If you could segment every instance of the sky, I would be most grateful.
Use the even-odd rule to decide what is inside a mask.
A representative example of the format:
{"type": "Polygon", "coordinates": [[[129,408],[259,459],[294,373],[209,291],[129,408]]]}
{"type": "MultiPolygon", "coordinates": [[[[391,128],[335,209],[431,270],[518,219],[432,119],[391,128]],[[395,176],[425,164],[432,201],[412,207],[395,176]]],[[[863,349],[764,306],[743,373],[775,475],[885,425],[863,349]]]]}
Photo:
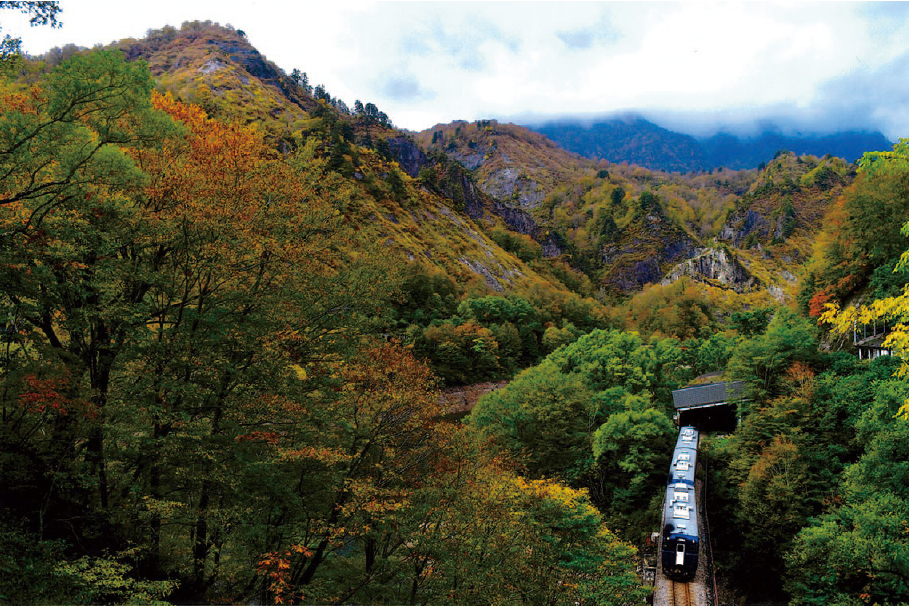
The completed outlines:
{"type": "Polygon", "coordinates": [[[774,123],[781,130],[820,133],[842,130],[879,130],[892,141],[909,136],[909,2],[728,2],[376,2],[332,0],[313,2],[202,0],[127,2],[120,0],[62,0],[61,28],[29,27],[12,11],[0,15],[3,32],[22,36],[24,50],[33,55],[69,43],[90,47],[130,37],[142,38],[147,30],[191,20],[209,20],[241,29],[261,53],[288,73],[296,67],[352,108],[354,100],[373,103],[399,127],[418,131],[455,120],[493,119],[529,124],[569,117],[588,120],[635,111],[671,129],[706,137],[720,129],[739,134],[774,123]]]}

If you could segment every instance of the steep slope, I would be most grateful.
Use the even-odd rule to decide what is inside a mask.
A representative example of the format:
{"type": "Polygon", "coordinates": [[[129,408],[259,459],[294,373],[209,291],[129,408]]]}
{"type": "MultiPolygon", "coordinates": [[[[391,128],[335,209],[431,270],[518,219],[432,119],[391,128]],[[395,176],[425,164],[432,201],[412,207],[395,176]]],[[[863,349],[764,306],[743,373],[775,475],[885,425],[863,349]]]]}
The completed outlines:
{"type": "Polygon", "coordinates": [[[734,210],[729,216],[719,238],[740,247],[749,248],[749,244],[778,242],[796,233],[814,233],[820,228],[820,222],[831,201],[836,198],[854,174],[853,168],[841,159],[828,157],[820,159],[813,156],[798,156],[791,152],[778,154],[759,175],[758,179],[738,201],[734,210]]]}
{"type": "Polygon", "coordinates": [[[801,264],[807,259],[824,212],[851,178],[852,166],[839,159],[780,153],[761,170],[721,170],[683,175],[601,161],[597,163],[553,148],[551,142],[518,126],[485,122],[439,126],[416,136],[433,153],[443,153],[465,162],[486,194],[498,199],[499,215],[502,208],[517,210],[533,219],[534,230],[525,231],[544,243],[544,255],[564,259],[608,293],[630,293],[649,283],[669,283],[686,276],[707,287],[781,300],[792,296],[801,264]]]}
{"type": "Polygon", "coordinates": [[[556,257],[564,253],[564,240],[539,222],[539,207],[551,192],[565,183],[572,183],[595,168],[590,161],[564,151],[546,138],[523,127],[491,121],[468,123],[459,121],[446,125],[439,125],[415,135],[416,142],[438,156],[445,156],[466,168],[491,202],[490,212],[501,218],[510,229],[533,237],[542,244],[545,257],[556,257]]]}
{"type": "Polygon", "coordinates": [[[539,206],[547,194],[557,185],[577,179],[583,171],[593,166],[591,162],[561,149],[548,139],[523,127],[491,121],[468,123],[459,121],[446,125],[440,125],[416,135],[417,142],[427,148],[441,150],[473,172],[487,194],[525,209],[533,209],[539,206]]]}
{"type": "Polygon", "coordinates": [[[386,159],[383,151],[349,142],[343,117],[320,102],[308,116],[315,122],[295,150],[281,153],[256,125],[209,117],[201,108],[158,93],[147,66],[108,49],[76,54],[49,72],[37,61],[2,81],[0,121],[3,203],[0,207],[0,317],[4,330],[2,407],[0,553],[16,556],[0,578],[0,594],[20,604],[427,603],[580,602],[643,602],[646,589],[634,580],[635,549],[609,533],[586,493],[557,479],[524,480],[521,463],[508,461],[472,428],[447,422],[428,361],[459,383],[511,375],[569,340],[603,325],[597,306],[543,280],[476,229],[476,223],[386,159]],[[432,589],[415,589],[414,546],[433,559],[432,589]],[[603,581],[601,562],[624,563],[614,587],[603,581]],[[488,522],[495,519],[495,537],[512,538],[490,555],[488,522]],[[478,559],[491,559],[497,567],[477,567],[478,559]],[[552,519],[570,531],[553,534],[552,519]],[[508,297],[487,295],[511,287],[508,297]]]}
{"type": "Polygon", "coordinates": [[[128,60],[145,60],[158,83],[159,88],[169,92],[182,101],[199,105],[213,116],[227,116],[249,123],[257,122],[272,136],[290,140],[295,132],[304,127],[307,116],[317,105],[317,101],[297,87],[287,75],[250,45],[242,32],[207,22],[185,22],[180,29],[169,26],[150,31],[145,38],[120,40],[112,46],[123,51],[128,60]]]}
{"type": "Polygon", "coordinates": [[[749,176],[730,174],[710,185],[710,194],[705,196],[706,180],[696,185],[682,181],[680,177],[602,161],[596,163],[560,149],[544,137],[523,127],[484,121],[473,123],[458,122],[424,131],[415,138],[433,153],[443,153],[463,163],[473,174],[483,191],[498,201],[494,211],[514,227],[535,237],[542,244],[544,256],[561,258],[588,275],[594,283],[610,292],[629,292],[660,279],[665,271],[692,254],[701,244],[703,222],[711,226],[733,191],[747,191],[749,176]],[[523,229],[510,220],[509,212],[531,217],[531,229],[523,229]]]}
{"type": "Polygon", "coordinates": [[[642,195],[638,200],[633,217],[624,229],[618,230],[612,242],[605,243],[599,253],[602,264],[601,282],[626,292],[638,290],[649,284],[659,282],[670,265],[693,255],[698,242],[668,217],[658,199],[651,196],[642,195]]]}
{"type": "Polygon", "coordinates": [[[820,316],[829,302],[843,306],[902,295],[907,279],[907,271],[901,265],[906,249],[906,237],[903,229],[909,209],[909,174],[899,162],[905,156],[904,143],[893,146],[893,151],[880,154],[886,160],[871,170],[860,170],[851,184],[846,187],[823,219],[823,227],[804,272],[804,277],[799,289],[798,300],[802,310],[814,316],[820,316]]]}
{"type": "Polygon", "coordinates": [[[792,153],[783,153],[774,158],[760,174],[758,179],[727,214],[724,224],[715,238],[734,247],[746,268],[778,299],[794,295],[801,266],[809,257],[827,211],[854,177],[854,166],[838,158],[806,156],[797,156],[792,153]]]}
{"type": "Polygon", "coordinates": [[[504,250],[473,221],[486,217],[485,224],[494,223],[493,202],[475,187],[469,175],[441,159],[432,160],[404,133],[392,128],[389,119],[370,103],[353,111],[321,87],[312,87],[298,77],[291,77],[255,50],[242,32],[210,22],[186,22],[179,29],[170,26],[150,31],[146,38],[121,40],[112,46],[121,49],[128,59],[147,61],[160,89],[183,101],[198,104],[214,117],[256,124],[276,146],[285,151],[308,144],[316,145],[319,155],[329,160],[329,166],[348,180],[352,202],[346,211],[364,243],[382,243],[392,254],[406,261],[419,260],[443,270],[469,293],[527,292],[530,288],[568,292],[553,275],[543,277],[514,255],[504,250]]]}
{"type": "MultiPolygon", "coordinates": [[[[384,242],[403,259],[421,259],[443,269],[471,292],[525,291],[537,280],[561,290],[557,276],[574,281],[551,263],[536,262],[534,269],[515,254],[521,247],[514,238],[485,233],[496,224],[532,237],[541,245],[543,258],[566,262],[608,292],[631,292],[647,284],[685,275],[724,284],[717,276],[736,276],[732,288],[742,290],[772,285],[776,296],[790,292],[796,265],[805,259],[822,208],[812,201],[834,195],[846,177],[843,165],[819,167],[820,160],[787,160],[787,176],[778,163],[770,165],[756,185],[757,172],[727,171],[685,176],[589,159],[564,151],[542,135],[519,126],[488,121],[440,125],[415,136],[395,130],[375,106],[358,104],[354,113],[320,87],[313,89],[297,75],[292,79],[252,47],[240,31],[199,22],[152,32],[144,40],[125,40],[117,44],[130,58],[147,60],[161,88],[184,100],[200,103],[213,116],[259,124],[280,149],[290,150],[313,139],[332,168],[349,179],[358,203],[350,218],[369,242],[384,242]],[[712,241],[727,243],[723,254],[712,241]]],[[[656,140],[670,132],[629,118],[621,128],[650,132],[656,140]]],[[[680,140],[673,143],[674,153],[693,157],[695,149],[680,140]]]]}

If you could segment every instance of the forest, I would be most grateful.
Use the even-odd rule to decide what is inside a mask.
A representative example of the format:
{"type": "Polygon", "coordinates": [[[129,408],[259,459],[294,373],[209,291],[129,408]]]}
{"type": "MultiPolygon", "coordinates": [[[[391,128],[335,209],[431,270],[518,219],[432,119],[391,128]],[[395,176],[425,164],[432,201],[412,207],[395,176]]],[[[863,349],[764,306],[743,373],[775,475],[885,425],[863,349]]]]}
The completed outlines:
{"type": "Polygon", "coordinates": [[[656,528],[675,434],[671,393],[709,372],[748,383],[737,430],[702,442],[718,578],[735,604],[903,604],[909,601],[909,382],[901,355],[859,361],[850,338],[854,323],[891,322],[894,353],[906,352],[906,207],[909,202],[909,142],[865,155],[859,163],[781,153],[757,170],[673,176],[620,165],[543,167],[534,229],[518,231],[480,181],[490,175],[453,159],[469,137],[512,131],[492,124],[427,134],[423,166],[410,173],[398,151],[409,146],[375,105],[357,102],[352,110],[299,72],[269,88],[250,80],[225,94],[240,64],[210,71],[221,84],[189,84],[186,71],[215,61],[199,48],[246,44],[233,29],[197,21],[91,51],[72,48],[3,63],[0,83],[0,602],[12,604],[646,604],[651,592],[637,571],[647,539],[656,528]],[[754,278],[745,288],[691,274],[625,291],[615,282],[641,251],[624,250],[607,262],[599,251],[623,248],[650,225],[698,244],[733,233],[718,249],[742,259],[754,278]],[[492,379],[508,381],[464,415],[451,415],[441,390],[492,379]],[[786,297],[771,297],[784,258],[799,262],[799,279],[786,297]],[[748,232],[742,226],[761,211],[778,227],[748,232]]]}

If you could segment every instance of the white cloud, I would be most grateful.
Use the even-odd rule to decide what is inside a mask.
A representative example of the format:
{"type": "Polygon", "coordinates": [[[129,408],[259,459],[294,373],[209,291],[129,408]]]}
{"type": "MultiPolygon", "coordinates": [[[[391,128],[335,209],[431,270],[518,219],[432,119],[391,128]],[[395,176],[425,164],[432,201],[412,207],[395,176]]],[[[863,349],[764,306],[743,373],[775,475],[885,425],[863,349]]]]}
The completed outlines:
{"type": "MultiPolygon", "coordinates": [[[[208,19],[243,29],[256,48],[287,71],[297,67],[350,104],[356,99],[373,102],[401,126],[418,129],[453,120],[526,115],[593,114],[627,109],[714,112],[727,115],[762,107],[809,109],[816,103],[830,104],[824,83],[864,72],[869,102],[862,104],[867,121],[877,118],[894,130],[902,106],[893,107],[873,92],[875,75],[885,76],[891,100],[909,87],[881,69],[909,52],[909,10],[900,3],[721,3],[371,2],[300,3],[288,2],[160,1],[133,5],[107,0],[63,1],[63,29],[23,29],[26,50],[35,53],[69,42],[90,46],[129,36],[141,37],[147,29],[194,19],[208,19]]],[[[4,15],[4,26],[14,22],[4,15]]]]}

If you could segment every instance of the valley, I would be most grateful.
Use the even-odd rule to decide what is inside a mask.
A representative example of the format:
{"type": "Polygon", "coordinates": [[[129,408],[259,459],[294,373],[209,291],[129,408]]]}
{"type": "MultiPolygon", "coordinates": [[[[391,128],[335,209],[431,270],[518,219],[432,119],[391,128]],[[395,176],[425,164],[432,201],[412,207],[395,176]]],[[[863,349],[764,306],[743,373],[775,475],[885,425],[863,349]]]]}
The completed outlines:
{"type": "Polygon", "coordinates": [[[713,567],[730,604],[903,604],[909,567],[905,336],[909,148],[862,134],[844,159],[831,140],[816,139],[816,154],[765,148],[766,141],[698,142],[633,118],[611,126],[613,142],[592,142],[593,130],[540,131],[494,120],[456,121],[418,132],[401,129],[373,103],[341,101],[298,67],[287,72],[261,55],[241,30],[208,21],[189,21],[89,50],[71,44],[38,57],[16,56],[0,76],[0,468],[0,600],[17,604],[647,604],[655,590],[641,579],[642,554],[659,524],[677,429],[672,392],[705,379],[744,382],[736,431],[701,435],[697,484],[707,487],[713,567]],[[860,361],[849,330],[887,319],[895,355],[860,361]],[[591,159],[558,146],[559,138],[584,143],[591,159]],[[764,156],[733,161],[732,147],[764,156]],[[639,155],[605,159],[621,148],[639,155]]]}

